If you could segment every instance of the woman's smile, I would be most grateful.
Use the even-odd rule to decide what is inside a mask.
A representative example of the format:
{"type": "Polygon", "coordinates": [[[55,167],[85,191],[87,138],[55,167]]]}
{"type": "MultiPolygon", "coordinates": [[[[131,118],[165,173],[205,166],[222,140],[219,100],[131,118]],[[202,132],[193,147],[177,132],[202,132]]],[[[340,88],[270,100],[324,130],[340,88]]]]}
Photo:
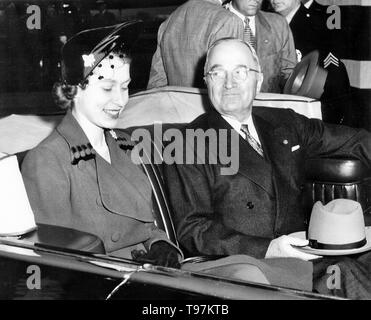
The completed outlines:
{"type": "Polygon", "coordinates": [[[113,119],[118,119],[121,113],[124,108],[104,108],[103,111],[104,112],[113,119]]]}

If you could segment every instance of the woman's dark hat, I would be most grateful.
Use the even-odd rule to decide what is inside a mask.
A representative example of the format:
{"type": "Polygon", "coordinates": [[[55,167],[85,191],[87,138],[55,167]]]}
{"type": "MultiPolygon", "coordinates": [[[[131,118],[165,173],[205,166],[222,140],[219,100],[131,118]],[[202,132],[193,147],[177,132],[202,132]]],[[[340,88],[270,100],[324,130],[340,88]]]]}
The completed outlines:
{"type": "Polygon", "coordinates": [[[62,78],[67,84],[74,85],[78,85],[84,81],[100,63],[103,59],[109,55],[112,51],[120,49],[125,52],[129,51],[143,29],[143,25],[142,21],[130,21],[115,25],[87,30],[82,31],[72,37],[62,48],[62,78]]]}

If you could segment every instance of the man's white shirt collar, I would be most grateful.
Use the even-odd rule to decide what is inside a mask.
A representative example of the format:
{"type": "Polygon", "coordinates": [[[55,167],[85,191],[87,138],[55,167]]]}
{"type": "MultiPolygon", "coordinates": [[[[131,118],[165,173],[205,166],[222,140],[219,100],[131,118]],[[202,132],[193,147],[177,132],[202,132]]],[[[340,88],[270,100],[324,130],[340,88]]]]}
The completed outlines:
{"type": "Polygon", "coordinates": [[[285,17],[288,23],[290,23],[296,13],[299,9],[301,4],[299,3],[300,4],[285,17]]]}
{"type": "Polygon", "coordinates": [[[245,135],[241,130],[241,125],[243,124],[247,124],[249,129],[249,133],[253,136],[255,140],[259,142],[261,145],[259,137],[257,132],[251,115],[250,116],[247,120],[247,121],[242,123],[236,119],[234,118],[223,115],[222,114],[223,119],[227,121],[232,127],[235,130],[245,139],[245,135]]]}
{"type": "MultiPolygon", "coordinates": [[[[236,15],[243,21],[245,27],[245,16],[234,8],[231,2],[225,5],[225,8],[236,15]]],[[[255,21],[255,16],[249,16],[249,25],[251,29],[254,36],[255,36],[256,32],[255,21]]]]}
{"type": "Polygon", "coordinates": [[[314,0],[311,0],[307,2],[303,5],[307,8],[308,10],[312,4],[314,0]]]}

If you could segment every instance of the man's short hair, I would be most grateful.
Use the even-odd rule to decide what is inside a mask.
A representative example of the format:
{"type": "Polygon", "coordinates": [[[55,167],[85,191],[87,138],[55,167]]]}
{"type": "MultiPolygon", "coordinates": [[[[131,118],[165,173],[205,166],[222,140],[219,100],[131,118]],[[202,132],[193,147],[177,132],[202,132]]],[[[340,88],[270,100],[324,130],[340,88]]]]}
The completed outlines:
{"type": "Polygon", "coordinates": [[[222,42],[235,41],[242,43],[246,45],[250,51],[257,66],[258,71],[261,73],[261,68],[260,64],[259,59],[255,50],[249,43],[242,40],[238,38],[228,37],[224,37],[226,38],[221,38],[213,42],[210,46],[207,51],[205,64],[204,67],[204,76],[208,72],[207,68],[209,63],[209,56],[212,49],[222,42]]]}

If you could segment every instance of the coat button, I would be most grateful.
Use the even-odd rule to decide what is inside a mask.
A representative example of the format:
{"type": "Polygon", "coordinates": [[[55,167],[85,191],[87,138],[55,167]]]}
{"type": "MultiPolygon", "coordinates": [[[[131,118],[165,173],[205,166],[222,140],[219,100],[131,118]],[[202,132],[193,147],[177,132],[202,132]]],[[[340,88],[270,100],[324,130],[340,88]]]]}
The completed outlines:
{"type": "Polygon", "coordinates": [[[114,232],[111,236],[111,240],[114,242],[116,242],[120,239],[121,235],[119,232],[114,232]]]}
{"type": "Polygon", "coordinates": [[[80,160],[77,165],[80,170],[84,169],[86,165],[86,162],[82,160],[80,160]]]}
{"type": "Polygon", "coordinates": [[[254,207],[254,206],[253,202],[249,201],[249,203],[248,201],[246,205],[248,209],[253,209],[254,207]]]}

